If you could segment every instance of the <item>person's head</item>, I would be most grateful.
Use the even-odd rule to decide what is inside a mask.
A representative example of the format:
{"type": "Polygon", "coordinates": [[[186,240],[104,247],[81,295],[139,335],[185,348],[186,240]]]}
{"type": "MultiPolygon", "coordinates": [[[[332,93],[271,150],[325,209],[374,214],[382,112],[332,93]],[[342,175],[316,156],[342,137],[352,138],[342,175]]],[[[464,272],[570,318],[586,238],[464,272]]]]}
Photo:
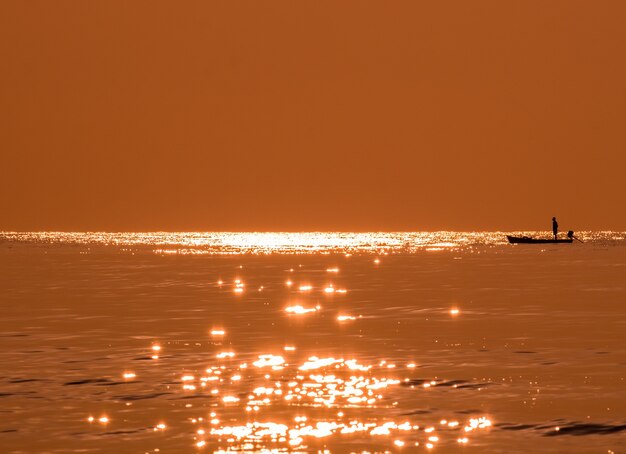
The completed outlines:
{"type": "Polygon", "coordinates": [[[553,216],[552,221],[556,221],[556,217],[554,217],[553,216]]]}

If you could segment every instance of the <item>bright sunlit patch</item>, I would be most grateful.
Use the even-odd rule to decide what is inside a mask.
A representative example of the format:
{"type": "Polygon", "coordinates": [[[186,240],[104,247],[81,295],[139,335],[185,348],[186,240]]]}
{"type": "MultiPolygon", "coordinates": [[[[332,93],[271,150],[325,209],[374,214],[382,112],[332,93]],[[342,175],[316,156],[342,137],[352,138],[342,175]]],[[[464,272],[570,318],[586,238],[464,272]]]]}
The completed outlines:
{"type": "Polygon", "coordinates": [[[224,396],[221,400],[225,403],[234,403],[239,402],[240,399],[234,396],[224,396]]]}
{"type": "Polygon", "coordinates": [[[338,321],[343,321],[356,320],[356,317],[349,315],[339,315],[337,318],[338,321]]]}
{"type": "Polygon", "coordinates": [[[324,293],[333,293],[335,292],[335,288],[331,285],[328,286],[324,288],[324,293]]]}
{"type": "Polygon", "coordinates": [[[327,268],[326,271],[330,273],[337,273],[339,272],[339,268],[335,267],[331,268],[327,268]]]}
{"type": "Polygon", "coordinates": [[[284,346],[284,350],[287,351],[295,351],[296,349],[296,347],[294,346],[284,346]]]}
{"type": "Polygon", "coordinates": [[[314,288],[310,285],[302,285],[299,287],[299,291],[304,292],[308,292],[312,290],[314,288]]]}
{"type": "MultiPolygon", "coordinates": [[[[331,232],[274,233],[270,232],[189,232],[101,233],[53,232],[4,232],[0,235],[6,239],[20,241],[65,242],[84,245],[93,244],[111,245],[115,244],[124,247],[132,247],[138,244],[153,246],[153,253],[162,255],[170,253],[188,255],[206,254],[213,255],[255,254],[260,255],[272,254],[319,253],[323,254],[340,253],[350,258],[355,253],[373,253],[372,259],[380,260],[380,257],[397,252],[404,253],[413,253],[435,247],[446,249],[467,249],[471,251],[478,245],[498,244],[503,241],[501,232],[403,232],[365,232],[361,233],[331,232]]],[[[625,238],[622,232],[597,232],[585,235],[590,239],[608,241],[620,241],[625,238]]]]}
{"type": "Polygon", "coordinates": [[[259,355],[259,359],[253,363],[254,366],[260,368],[267,367],[282,366],[285,362],[283,356],[269,355],[259,355]]]}
{"type": "Polygon", "coordinates": [[[126,379],[132,379],[136,377],[136,374],[132,372],[126,372],[123,374],[123,378],[126,379]]]}
{"type": "Polygon", "coordinates": [[[334,364],[343,362],[343,359],[325,358],[321,359],[315,356],[307,358],[309,359],[303,365],[298,368],[301,370],[312,370],[317,369],[328,366],[334,364]]]}
{"type": "Polygon", "coordinates": [[[214,329],[209,333],[213,336],[223,336],[225,335],[225,331],[222,329],[214,329]]]}
{"type": "Polygon", "coordinates": [[[300,305],[296,305],[294,306],[290,306],[285,308],[286,313],[299,314],[304,314],[317,311],[319,306],[314,308],[306,308],[300,305]]]}
{"type": "Polygon", "coordinates": [[[480,417],[478,418],[472,418],[469,420],[469,424],[464,427],[464,430],[467,432],[478,429],[483,429],[491,426],[491,422],[488,418],[484,417],[480,417]]]}
{"type": "Polygon", "coordinates": [[[405,442],[404,442],[400,440],[395,440],[394,442],[394,446],[395,445],[399,447],[401,447],[405,445],[405,442]]]}
{"type": "Polygon", "coordinates": [[[98,419],[99,422],[105,424],[109,422],[109,418],[107,416],[103,416],[98,419]]]}
{"type": "Polygon", "coordinates": [[[236,353],[229,351],[225,352],[217,353],[216,358],[220,359],[227,358],[232,358],[236,355],[234,354],[236,353]]]}
{"type": "Polygon", "coordinates": [[[90,423],[94,421],[96,419],[92,416],[89,416],[87,419],[88,423],[89,421],[90,423]]]}
{"type": "Polygon", "coordinates": [[[457,308],[453,308],[450,310],[450,314],[454,316],[459,314],[460,312],[461,311],[457,308]]]}
{"type": "Polygon", "coordinates": [[[153,347],[151,347],[153,351],[157,352],[161,350],[161,346],[157,344],[153,345],[151,346],[153,347]]]}

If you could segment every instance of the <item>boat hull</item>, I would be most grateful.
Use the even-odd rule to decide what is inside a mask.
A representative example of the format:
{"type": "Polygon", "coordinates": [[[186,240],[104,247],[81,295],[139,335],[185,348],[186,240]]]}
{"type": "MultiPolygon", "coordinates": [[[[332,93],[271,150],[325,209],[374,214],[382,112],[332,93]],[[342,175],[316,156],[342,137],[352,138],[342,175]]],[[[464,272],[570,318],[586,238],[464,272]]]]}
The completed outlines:
{"type": "Polygon", "coordinates": [[[574,239],[538,239],[527,237],[518,237],[506,235],[508,240],[510,244],[540,244],[561,243],[572,243],[574,239]]]}

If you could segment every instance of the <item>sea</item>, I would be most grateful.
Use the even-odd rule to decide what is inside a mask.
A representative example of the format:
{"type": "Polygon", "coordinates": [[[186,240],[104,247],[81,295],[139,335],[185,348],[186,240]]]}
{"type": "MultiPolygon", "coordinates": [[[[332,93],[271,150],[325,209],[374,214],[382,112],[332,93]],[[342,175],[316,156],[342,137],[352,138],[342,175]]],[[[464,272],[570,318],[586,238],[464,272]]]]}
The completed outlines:
{"type": "MultiPolygon", "coordinates": [[[[508,244],[505,232],[257,233],[253,232],[135,233],[0,232],[0,453],[386,453],[626,453],[626,232],[579,232],[573,244],[508,244]]],[[[545,232],[513,232],[520,235],[549,237],[545,232]]]]}

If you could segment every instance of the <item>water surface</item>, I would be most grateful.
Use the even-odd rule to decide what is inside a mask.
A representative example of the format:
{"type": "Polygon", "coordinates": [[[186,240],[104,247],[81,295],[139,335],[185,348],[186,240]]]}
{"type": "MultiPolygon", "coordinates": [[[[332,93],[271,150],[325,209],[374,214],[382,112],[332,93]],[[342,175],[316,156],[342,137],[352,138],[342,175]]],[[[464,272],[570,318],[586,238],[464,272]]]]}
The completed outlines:
{"type": "Polygon", "coordinates": [[[584,245],[507,245],[503,233],[363,233],[359,234],[157,233],[146,234],[66,233],[8,233],[0,234],[0,288],[2,299],[0,330],[0,447],[7,453],[74,452],[367,452],[622,452],[626,447],[626,311],[626,234],[618,232],[583,232],[584,245]]]}

